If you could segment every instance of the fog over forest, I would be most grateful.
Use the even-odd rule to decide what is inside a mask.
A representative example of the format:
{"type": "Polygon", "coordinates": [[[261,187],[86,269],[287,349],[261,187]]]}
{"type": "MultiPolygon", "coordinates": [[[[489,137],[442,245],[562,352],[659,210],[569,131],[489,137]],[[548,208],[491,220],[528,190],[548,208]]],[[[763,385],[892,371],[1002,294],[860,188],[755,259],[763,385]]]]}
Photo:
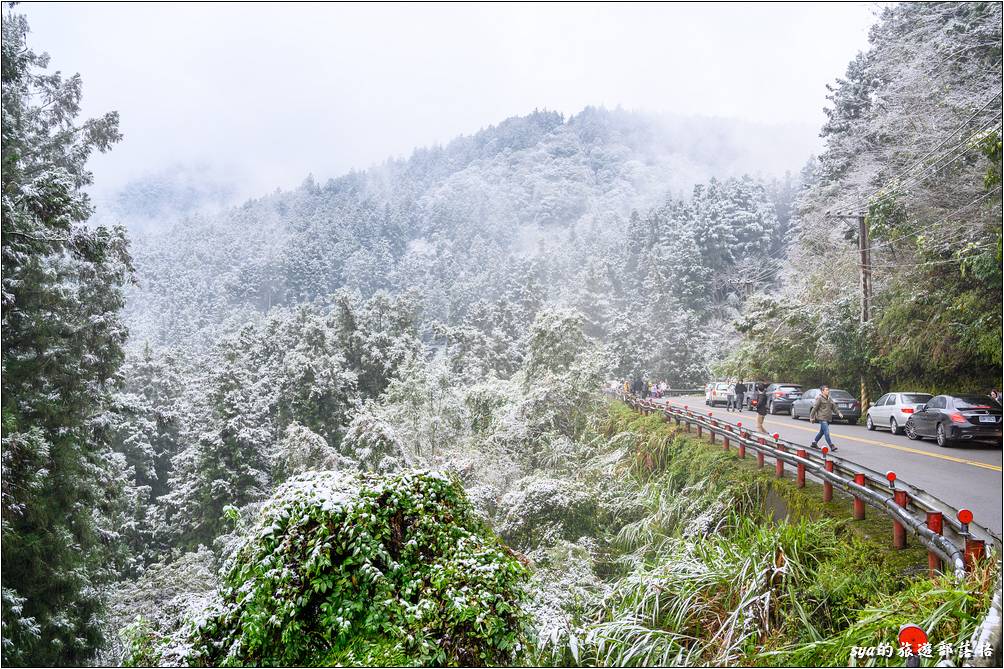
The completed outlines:
{"type": "Polygon", "coordinates": [[[851,646],[879,643],[899,622],[875,623],[874,608],[889,600],[930,615],[943,639],[968,640],[989,603],[992,569],[973,582],[945,583],[945,606],[894,560],[856,563],[872,545],[831,517],[770,518],[766,483],[726,468],[720,452],[692,451],[683,433],[642,420],[603,393],[635,381],[698,389],[712,379],[769,379],[848,388],[874,399],[895,388],[985,393],[1001,375],[1001,5],[995,3],[754,6],[410,6],[62,5],[31,3],[3,9],[4,198],[3,209],[3,662],[11,666],[576,665],[846,665],[851,646]],[[832,210],[868,212],[873,316],[860,317],[858,222],[830,216],[832,210]]]}

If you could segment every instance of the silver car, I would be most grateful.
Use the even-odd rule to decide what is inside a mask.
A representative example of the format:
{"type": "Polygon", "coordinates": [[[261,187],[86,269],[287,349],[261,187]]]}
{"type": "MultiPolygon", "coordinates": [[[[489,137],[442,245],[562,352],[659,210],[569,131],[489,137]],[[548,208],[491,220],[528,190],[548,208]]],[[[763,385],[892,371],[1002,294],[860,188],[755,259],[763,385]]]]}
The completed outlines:
{"type": "Polygon", "coordinates": [[[879,427],[887,428],[894,434],[900,434],[907,421],[920,405],[926,404],[933,396],[929,394],[909,392],[888,393],[879,398],[868,410],[866,424],[868,430],[874,430],[879,427]]]}

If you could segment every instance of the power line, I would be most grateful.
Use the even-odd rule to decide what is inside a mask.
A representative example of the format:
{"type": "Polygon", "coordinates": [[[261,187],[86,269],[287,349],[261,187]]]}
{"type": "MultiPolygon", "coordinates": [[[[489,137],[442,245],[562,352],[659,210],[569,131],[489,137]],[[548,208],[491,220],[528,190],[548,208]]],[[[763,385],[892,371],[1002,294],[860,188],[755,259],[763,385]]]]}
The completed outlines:
{"type": "MultiPolygon", "coordinates": [[[[993,96],[979,109],[948,135],[936,146],[904,170],[890,180],[891,181],[902,178],[945,145],[998,98],[1004,94],[1004,88],[993,96]]],[[[868,200],[883,189],[880,188],[865,199],[868,200]]]]}
{"type": "MultiPolygon", "coordinates": [[[[969,253],[966,255],[961,255],[955,258],[916,262],[914,263],[891,263],[873,264],[868,265],[866,267],[883,269],[907,267],[919,267],[931,265],[954,264],[959,263],[978,255],[977,253],[969,253]]],[[[969,247],[964,251],[979,251],[988,250],[995,247],[995,244],[983,244],[969,247]]]]}
{"type": "MultiPolygon", "coordinates": [[[[951,212],[935,223],[931,224],[920,224],[923,229],[917,228],[898,237],[871,245],[868,248],[872,250],[879,247],[892,244],[903,239],[925,232],[929,229],[936,229],[950,218],[961,212],[966,210],[1001,191],[1001,186],[998,186],[965,205],[951,212]]],[[[847,249],[833,253],[841,255],[858,254],[860,249],[847,249]]]]}
{"type": "Polygon", "coordinates": [[[867,197],[871,198],[878,193],[883,193],[876,200],[866,199],[864,201],[858,200],[852,205],[841,204],[836,207],[837,212],[847,208],[859,211],[865,211],[899,194],[903,194],[904,190],[917,185],[928,177],[949,166],[968,154],[973,149],[969,144],[975,137],[995,124],[1000,119],[1004,112],[1000,112],[990,122],[979,128],[961,141],[942,153],[938,158],[921,172],[911,176],[901,183],[893,186],[889,182],[867,197]]]}
{"type": "Polygon", "coordinates": [[[923,171],[908,178],[903,182],[894,186],[876,199],[870,199],[887,188],[889,186],[884,186],[870,196],[866,203],[870,207],[880,204],[908,188],[921,182],[927,177],[952,164],[967,154],[973,148],[968,145],[971,140],[984,131],[997,124],[1004,112],[1000,112],[992,120],[969,135],[959,143],[947,150],[923,171]],[[950,155],[958,150],[954,155],[950,155]]]}

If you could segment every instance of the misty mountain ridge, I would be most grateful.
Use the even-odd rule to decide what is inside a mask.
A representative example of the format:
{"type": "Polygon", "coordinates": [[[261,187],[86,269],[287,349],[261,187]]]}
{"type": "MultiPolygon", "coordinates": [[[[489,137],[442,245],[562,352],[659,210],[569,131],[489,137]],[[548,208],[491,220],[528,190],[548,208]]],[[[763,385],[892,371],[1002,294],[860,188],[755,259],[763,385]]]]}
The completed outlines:
{"type": "MultiPolygon", "coordinates": [[[[538,142],[542,135],[524,132],[528,124],[541,125],[549,132],[563,126],[581,124],[587,116],[609,115],[613,125],[633,119],[648,132],[626,135],[612,127],[609,137],[583,136],[588,141],[609,140],[626,146],[648,165],[675,156],[682,173],[672,175],[669,190],[684,197],[694,185],[708,180],[711,176],[724,177],[749,174],[764,178],[781,176],[787,171],[797,172],[809,154],[819,150],[816,129],[808,124],[765,124],[731,118],[670,115],[590,107],[566,120],[561,114],[546,111],[510,118],[470,135],[461,135],[446,144],[415,148],[409,158],[395,158],[327,180],[327,185],[344,179],[351,180],[361,172],[372,174],[397,168],[412,160],[427,163],[432,155],[466,155],[466,161],[447,161],[455,169],[464,167],[472,160],[489,158],[500,150],[514,151],[529,148],[524,140],[531,138],[538,142]]],[[[234,165],[187,164],[179,162],[141,175],[114,189],[99,191],[92,195],[98,206],[93,219],[100,223],[121,223],[140,233],[154,232],[177,220],[195,214],[214,214],[260,196],[248,195],[262,179],[243,172],[234,165]]],[[[258,191],[282,190],[258,187],[258,191]]],[[[306,180],[311,183],[315,176],[309,175],[306,180]]]]}
{"type": "MultiPolygon", "coordinates": [[[[512,118],[444,145],[416,149],[407,159],[394,159],[320,183],[309,175],[298,189],[274,192],[222,211],[199,213],[197,189],[130,189],[140,201],[123,201],[134,211],[164,211],[159,194],[181,193],[191,214],[164,225],[132,229],[139,286],[129,294],[128,320],[134,341],[172,342],[215,337],[221,321],[205,322],[208,314],[230,314],[238,324],[275,306],[318,300],[343,287],[368,297],[378,290],[419,290],[425,316],[451,323],[474,299],[455,295],[462,285],[482,298],[495,299],[512,276],[526,276],[525,265],[543,262],[547,267],[532,271],[549,289],[545,299],[561,301],[562,288],[597,257],[615,258],[623,242],[630,213],[652,210],[672,198],[689,200],[695,185],[749,173],[774,176],[799,169],[813,148],[794,145],[790,128],[730,120],[659,115],[589,107],[571,118],[546,110],[512,118]]],[[[240,189],[213,185],[205,187],[207,199],[240,189]]]]}

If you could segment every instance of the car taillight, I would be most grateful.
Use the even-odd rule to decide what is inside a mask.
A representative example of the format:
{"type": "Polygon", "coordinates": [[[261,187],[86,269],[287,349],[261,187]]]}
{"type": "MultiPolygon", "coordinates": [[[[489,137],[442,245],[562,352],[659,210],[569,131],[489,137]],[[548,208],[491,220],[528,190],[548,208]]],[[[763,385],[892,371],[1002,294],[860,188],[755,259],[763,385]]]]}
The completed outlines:
{"type": "Polygon", "coordinates": [[[949,414],[950,418],[953,422],[960,423],[967,423],[969,422],[962,414],[958,413],[949,414]]]}
{"type": "Polygon", "coordinates": [[[781,391],[775,391],[774,396],[778,398],[783,396],[784,393],[781,391]]]}
{"type": "Polygon", "coordinates": [[[910,414],[914,413],[914,409],[909,407],[906,407],[901,410],[904,414],[910,414]]]}

